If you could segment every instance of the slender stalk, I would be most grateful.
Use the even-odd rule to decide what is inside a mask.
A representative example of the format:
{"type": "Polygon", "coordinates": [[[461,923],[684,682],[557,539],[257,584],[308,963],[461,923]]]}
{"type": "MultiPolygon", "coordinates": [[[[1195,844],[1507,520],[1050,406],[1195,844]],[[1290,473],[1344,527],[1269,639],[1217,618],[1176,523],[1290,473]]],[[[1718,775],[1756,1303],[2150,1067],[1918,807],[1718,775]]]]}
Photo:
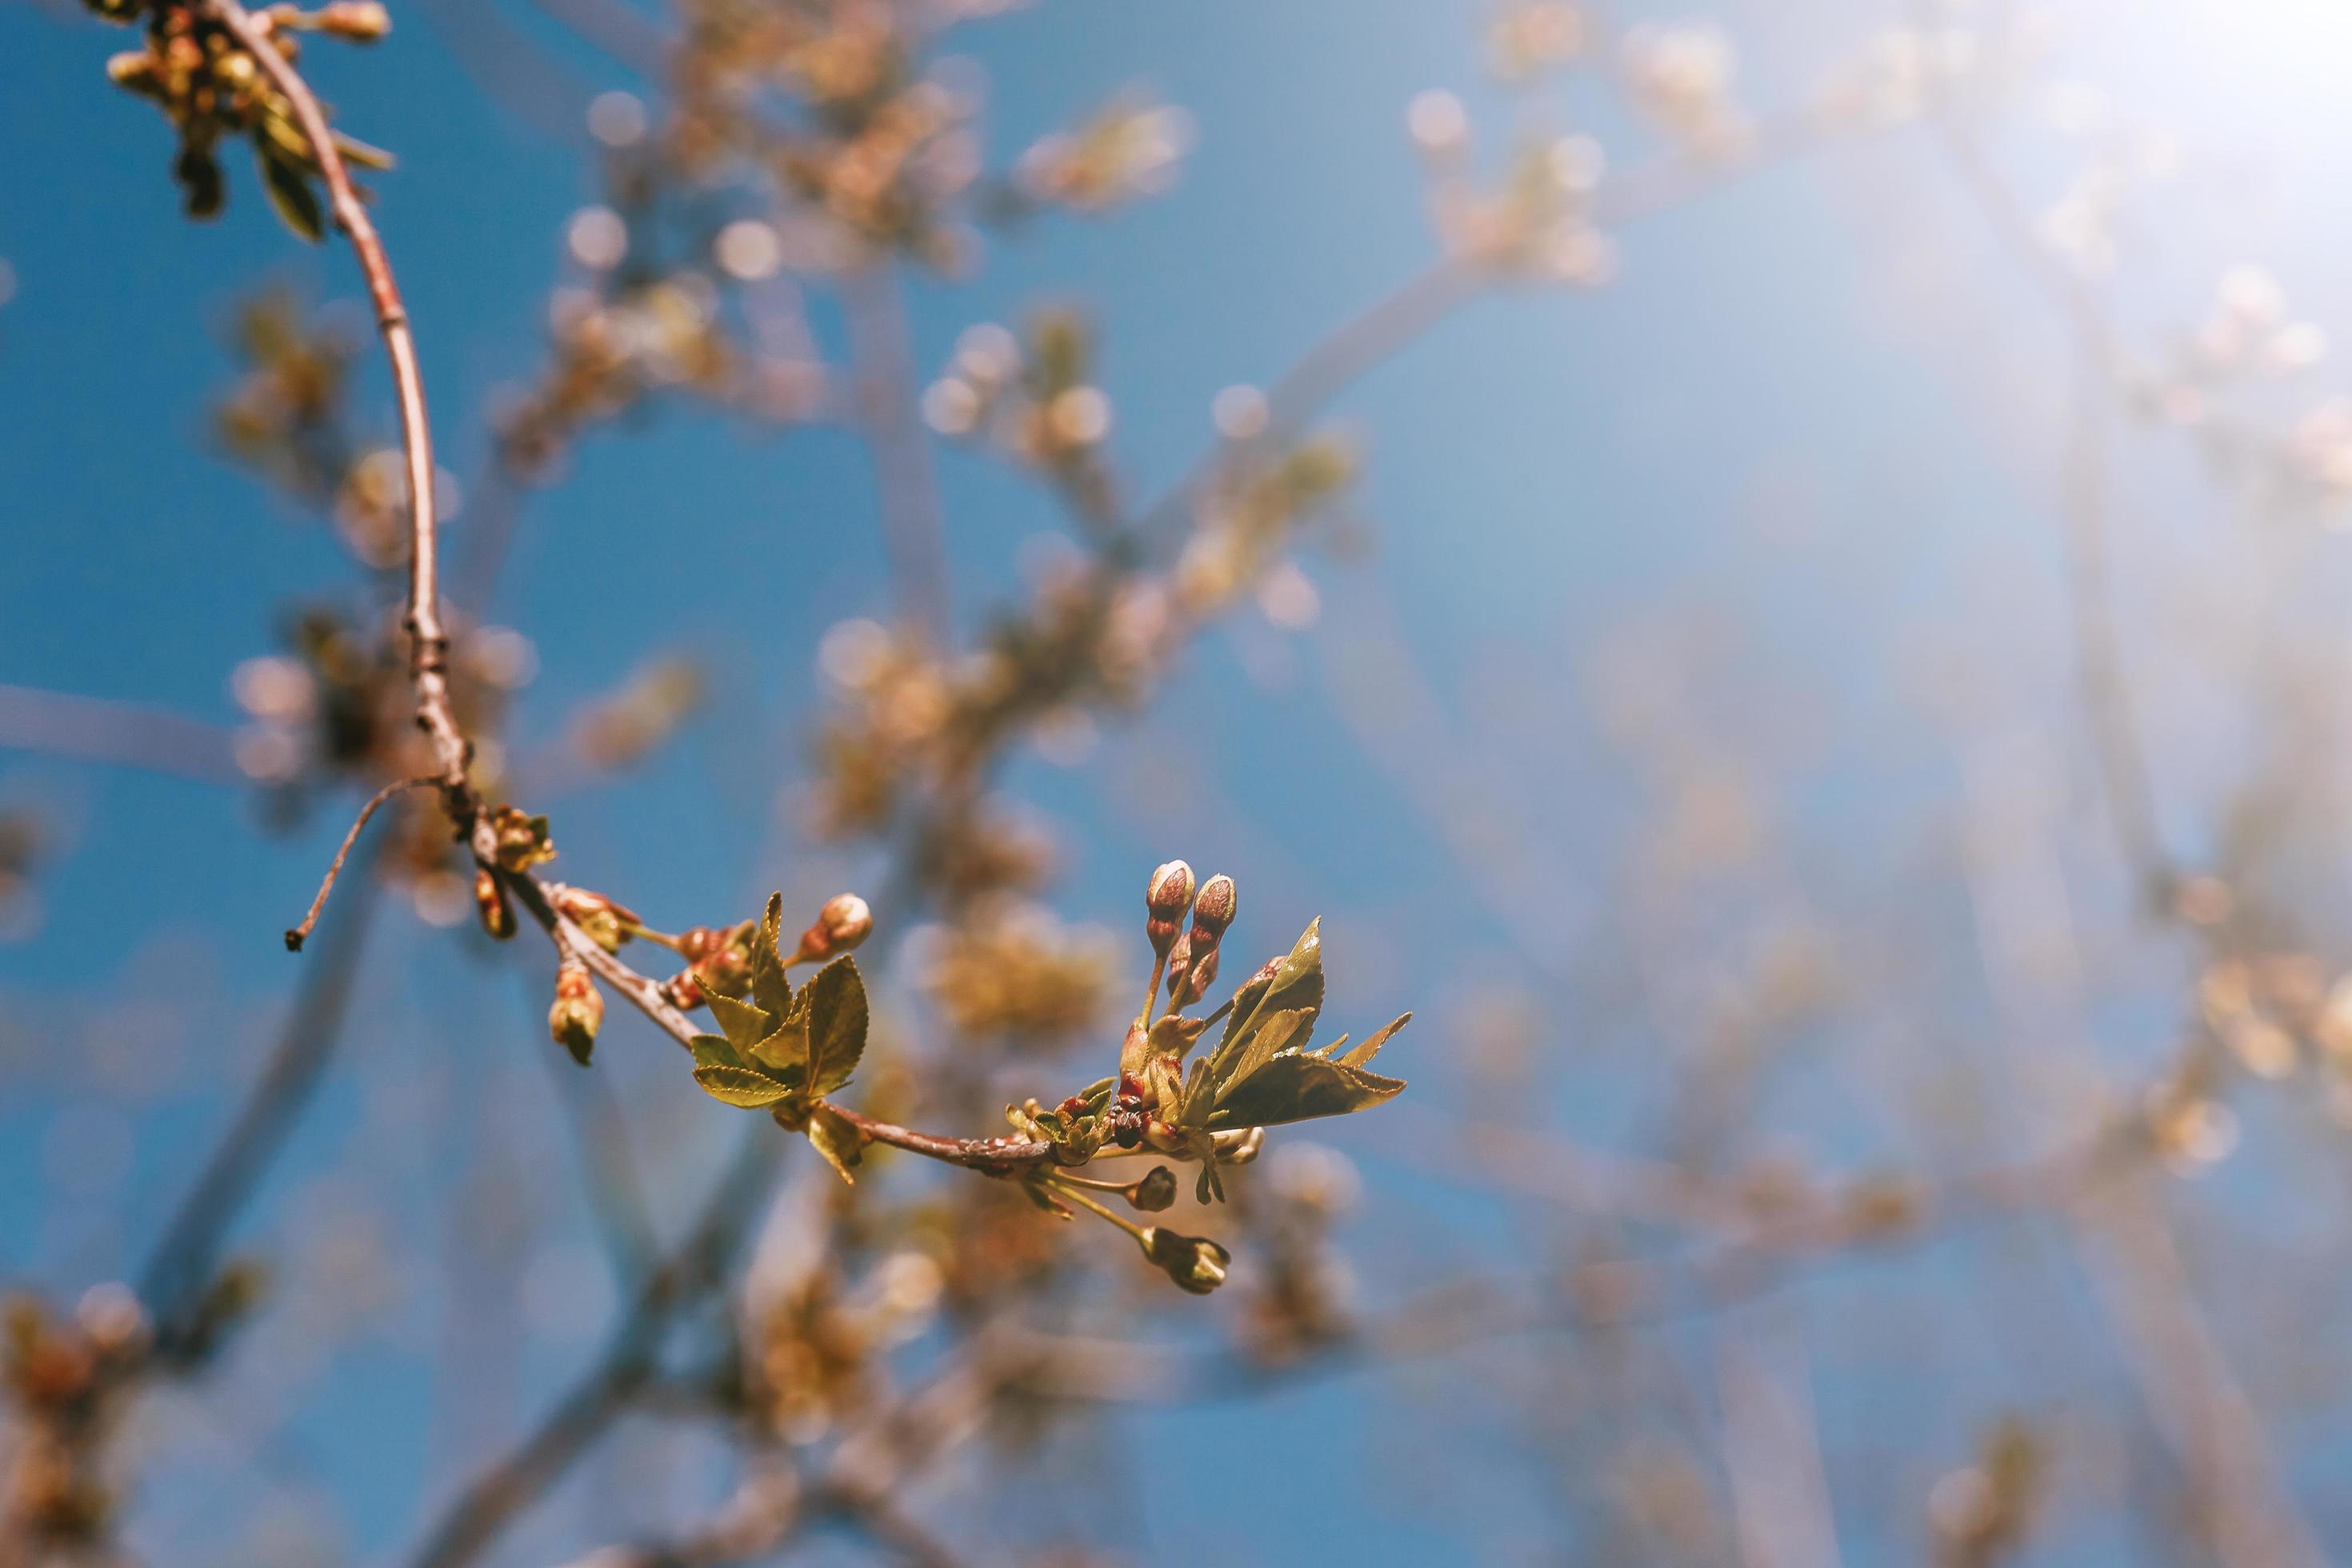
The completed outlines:
{"type": "Polygon", "coordinates": [[[299,924],[286,931],[285,941],[289,951],[299,952],[317,923],[348,858],[365,826],[378,809],[396,795],[413,788],[433,785],[436,781],[431,774],[395,781],[385,785],[365,803],[346,834],[325,875],[318,891],[299,924]]]}
{"type": "Polygon", "coordinates": [[[470,752],[452,710],[446,667],[448,639],[440,612],[434,499],[435,467],[424,390],[408,313],[383,243],[354,186],[321,107],[303,78],[277,48],[268,27],[236,0],[208,0],[208,13],[241,44],[278,92],[285,98],[310,144],[330,197],[331,209],[359,263],[389,362],[400,414],[411,518],[411,551],[405,625],[412,637],[411,676],[416,695],[417,721],[433,743],[440,784],[460,823],[471,820],[472,794],[466,773],[470,752]]]}

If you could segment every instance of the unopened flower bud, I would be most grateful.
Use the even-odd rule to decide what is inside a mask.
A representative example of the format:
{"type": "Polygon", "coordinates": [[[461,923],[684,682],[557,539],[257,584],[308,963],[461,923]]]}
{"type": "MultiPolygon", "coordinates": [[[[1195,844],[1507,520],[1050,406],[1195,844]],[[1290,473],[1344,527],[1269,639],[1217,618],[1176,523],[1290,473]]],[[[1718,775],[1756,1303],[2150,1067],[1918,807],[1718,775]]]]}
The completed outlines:
{"type": "Polygon", "coordinates": [[[516,919],[502,885],[488,868],[477,868],[474,880],[474,896],[482,927],[492,939],[502,941],[513,936],[517,929],[516,919]]]}
{"type": "Polygon", "coordinates": [[[705,1003],[707,996],[696,970],[690,966],[664,982],[662,989],[673,1005],[683,1011],[690,1011],[705,1003]]]}
{"type": "Polygon", "coordinates": [[[869,907],[861,897],[845,892],[825,902],[814,923],[801,935],[797,961],[817,960],[849,952],[860,944],[872,931],[873,921],[869,907]]]}
{"type": "Polygon", "coordinates": [[[1176,940],[1180,924],[1193,900],[1195,887],[1194,874],[1187,863],[1180,859],[1162,864],[1154,870],[1147,884],[1147,932],[1156,956],[1165,956],[1176,940]]]}
{"type": "Polygon", "coordinates": [[[554,1040],[567,1048],[577,1062],[585,1067],[589,1061],[604,1014],[604,1000],[584,964],[573,957],[562,961],[557,973],[554,1000],[549,1016],[551,1033],[554,1040]]]}
{"type": "Polygon", "coordinates": [[[1201,889],[1192,908],[1192,942],[1196,951],[1203,951],[1215,946],[1234,921],[1237,909],[1237,889],[1230,876],[1220,874],[1211,878],[1201,889]]]}
{"type": "Polygon", "coordinates": [[[1214,1162],[1221,1165],[1243,1165],[1255,1162],[1261,1152],[1265,1139],[1265,1130],[1262,1126],[1244,1129],[1217,1131],[1211,1135],[1214,1162]]]}
{"type": "Polygon", "coordinates": [[[558,911],[577,924],[585,935],[609,952],[616,952],[631,933],[630,929],[640,924],[635,912],[604,895],[581,889],[566,887],[555,890],[551,901],[558,911]]]}
{"type": "Polygon", "coordinates": [[[1139,1238],[1147,1258],[1181,1289],[1194,1294],[1206,1295],[1223,1283],[1231,1259],[1228,1250],[1213,1241],[1184,1236],[1160,1226],[1147,1227],[1139,1238]]]}
{"type": "Polygon", "coordinates": [[[319,31],[352,42],[366,43],[377,41],[388,35],[392,23],[386,7],[375,0],[333,0],[314,16],[313,24],[319,31]]]}
{"type": "Polygon", "coordinates": [[[691,966],[706,994],[739,997],[748,990],[750,980],[750,960],[747,949],[729,941],[691,966]]]}
{"type": "Polygon", "coordinates": [[[1219,968],[1220,954],[1218,949],[1211,948],[1191,964],[1185,975],[1183,989],[1173,997],[1175,1005],[1180,1007],[1192,1005],[1201,1000],[1213,983],[1219,968]]]}
{"type": "Polygon", "coordinates": [[[1140,1212],[1154,1213],[1164,1211],[1172,1205],[1178,1194],[1178,1183],[1173,1172],[1166,1165],[1158,1165],[1131,1185],[1128,1195],[1132,1206],[1140,1212]]]}
{"type": "Polygon", "coordinates": [[[492,818],[499,863],[509,871],[520,871],[556,857],[551,842],[547,817],[534,816],[510,805],[499,807],[492,818]]]}
{"type": "Polygon", "coordinates": [[[1167,992],[1171,999],[1181,995],[1192,964],[1192,945],[1189,934],[1176,940],[1167,957],[1167,992]]]}

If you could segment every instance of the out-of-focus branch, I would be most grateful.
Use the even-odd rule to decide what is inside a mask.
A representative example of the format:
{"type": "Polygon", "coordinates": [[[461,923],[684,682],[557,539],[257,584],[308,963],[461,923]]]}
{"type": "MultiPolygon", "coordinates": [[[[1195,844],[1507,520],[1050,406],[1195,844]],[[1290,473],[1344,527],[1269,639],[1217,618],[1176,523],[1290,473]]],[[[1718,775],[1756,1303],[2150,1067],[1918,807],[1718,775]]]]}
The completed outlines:
{"type": "Polygon", "coordinates": [[[2087,363],[2083,371],[2065,458],[2064,491],[2069,522],[2068,551],[2070,605],[2082,696],[2108,809],[2124,858],[2153,908],[2164,909],[2179,878],[2158,827],[2148,762],[2139,734],[2116,617],[2109,561],[2106,469],[2106,415],[2104,394],[2087,363]]]}
{"type": "Polygon", "coordinates": [[[381,898],[381,887],[368,872],[381,849],[381,840],[363,853],[359,869],[360,883],[330,929],[328,942],[308,968],[276,1048],[236,1118],[167,1226],[142,1276],[140,1290],[167,1350],[190,1331],[187,1313],[207,1284],[225,1235],[280,1147],[319,1082],[339,1040],[357,978],[365,935],[381,898]]]}
{"type": "Polygon", "coordinates": [[[0,685],[0,749],[132,768],[212,784],[241,784],[250,782],[235,760],[232,734],[226,730],[155,709],[11,685],[0,685]]]}
{"type": "MultiPolygon", "coordinates": [[[[1246,453],[1272,449],[1291,437],[1357,379],[1405,347],[1479,291],[1486,278],[1467,258],[1447,257],[1429,266],[1313,343],[1268,391],[1265,427],[1240,448],[1246,453]]],[[[1235,456],[1234,447],[1222,445],[1203,455],[1171,489],[1142,509],[1132,530],[1136,542],[1148,547],[1181,531],[1192,507],[1235,456]]]]}
{"type": "Polygon", "coordinates": [[[530,1434],[467,1484],[427,1533],[413,1561],[421,1568],[448,1568],[476,1561],[501,1532],[561,1479],[655,1374],[665,1333],[679,1307],[723,1278],[745,1230],[746,1217],[768,1186],[782,1143],[756,1130],[742,1137],[725,1173],[687,1235],[647,1279],[603,1355],[571,1388],[530,1434]]]}
{"type": "Polygon", "coordinates": [[[941,518],[929,442],[917,417],[917,385],[904,302],[893,262],[881,257],[847,271],[840,280],[862,426],[874,459],[880,524],[901,613],[942,648],[948,646],[952,626],[941,518]]]}

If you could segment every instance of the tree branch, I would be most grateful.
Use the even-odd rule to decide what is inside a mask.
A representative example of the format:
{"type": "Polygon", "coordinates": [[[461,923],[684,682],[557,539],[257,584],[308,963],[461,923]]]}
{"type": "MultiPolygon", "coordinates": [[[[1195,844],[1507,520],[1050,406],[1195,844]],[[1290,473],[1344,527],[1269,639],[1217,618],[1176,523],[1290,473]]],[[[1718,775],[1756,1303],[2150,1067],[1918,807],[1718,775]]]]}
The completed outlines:
{"type": "Polygon", "coordinates": [[[441,787],[460,824],[470,823],[476,804],[466,774],[470,751],[452,710],[446,668],[448,637],[441,617],[437,582],[437,545],[434,510],[435,468],[426,408],[409,316],[382,242],[354,187],[322,109],[303,78],[277,48],[268,29],[235,0],[209,0],[208,11],[240,44],[289,104],[309,143],[329,193],[337,225],[345,234],[361,268],[388,358],[400,413],[411,519],[411,548],[406,626],[412,637],[411,675],[417,697],[417,721],[433,743],[441,787]]]}

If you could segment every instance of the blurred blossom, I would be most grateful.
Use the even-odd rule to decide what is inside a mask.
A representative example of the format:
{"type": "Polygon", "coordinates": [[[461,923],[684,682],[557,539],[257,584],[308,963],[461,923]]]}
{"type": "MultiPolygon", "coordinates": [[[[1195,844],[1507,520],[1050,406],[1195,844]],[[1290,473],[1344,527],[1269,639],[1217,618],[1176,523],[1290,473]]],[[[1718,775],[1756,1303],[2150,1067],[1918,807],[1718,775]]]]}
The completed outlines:
{"type": "Polygon", "coordinates": [[[566,228],[566,245],[574,260],[594,271],[606,271],[617,266],[627,253],[629,238],[626,224],[618,214],[604,206],[592,206],[576,213],[566,228]]]}
{"type": "Polygon", "coordinates": [[[1224,388],[1216,395],[1212,403],[1212,420],[1218,432],[1230,440],[1251,440],[1264,432],[1267,426],[1270,411],[1265,395],[1253,385],[1239,384],[1224,388]]]}
{"type": "Polygon", "coordinates": [[[587,111],[587,123],[593,136],[605,146],[617,149],[633,146],[642,140],[648,125],[644,104],[635,96],[624,91],[615,90],[603,93],[592,101],[587,111]]]}

